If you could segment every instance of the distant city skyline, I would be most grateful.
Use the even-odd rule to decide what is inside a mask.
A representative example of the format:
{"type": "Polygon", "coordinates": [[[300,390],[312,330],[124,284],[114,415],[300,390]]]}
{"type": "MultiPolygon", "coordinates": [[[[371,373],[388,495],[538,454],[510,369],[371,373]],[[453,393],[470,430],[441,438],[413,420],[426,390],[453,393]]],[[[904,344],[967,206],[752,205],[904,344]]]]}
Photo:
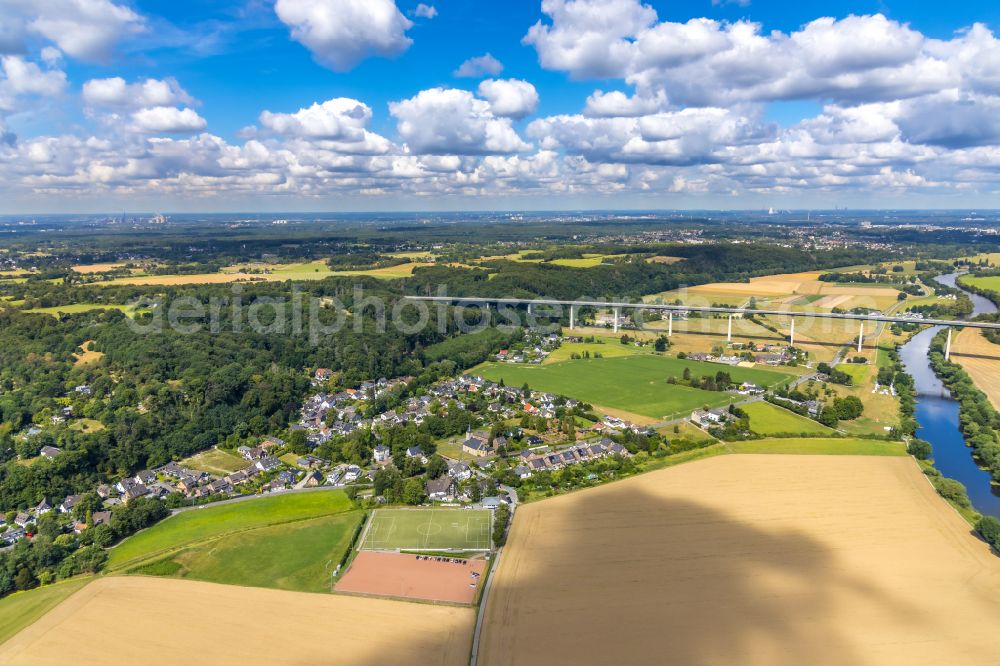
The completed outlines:
{"type": "Polygon", "coordinates": [[[1000,6],[984,0],[943,5],[924,0],[788,3],[775,0],[691,0],[677,3],[628,0],[528,0],[512,3],[388,0],[226,0],[210,3],[172,3],[156,0],[0,0],[0,214],[136,211],[161,212],[263,212],[561,210],[1000,208],[1000,6]]]}

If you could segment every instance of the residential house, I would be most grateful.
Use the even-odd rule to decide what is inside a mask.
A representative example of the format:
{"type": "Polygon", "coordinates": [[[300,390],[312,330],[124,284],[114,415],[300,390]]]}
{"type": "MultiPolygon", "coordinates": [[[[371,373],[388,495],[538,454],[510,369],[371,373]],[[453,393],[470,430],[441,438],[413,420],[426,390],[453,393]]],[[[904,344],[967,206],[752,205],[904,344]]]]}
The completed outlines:
{"type": "Polygon", "coordinates": [[[690,419],[693,424],[703,428],[715,427],[724,423],[727,419],[726,413],[718,410],[695,410],[692,414],[690,419]]]}
{"type": "Polygon", "coordinates": [[[350,483],[360,478],[362,471],[360,467],[356,465],[348,465],[344,470],[342,479],[344,483],[350,483]]]}
{"type": "Polygon", "coordinates": [[[374,449],[374,459],[376,463],[387,463],[391,458],[391,451],[389,447],[379,444],[374,449]]]}
{"type": "Polygon", "coordinates": [[[443,475],[436,479],[431,479],[426,482],[426,491],[429,498],[438,501],[450,501],[454,499],[455,487],[455,480],[446,475],[443,475]]]}
{"type": "Polygon", "coordinates": [[[137,473],[134,478],[136,482],[141,483],[147,485],[154,483],[157,479],[156,473],[150,470],[144,470],[137,473]]]}
{"type": "Polygon", "coordinates": [[[272,457],[265,457],[256,461],[255,466],[260,472],[268,472],[281,466],[282,464],[279,459],[272,457]]]}
{"type": "Polygon", "coordinates": [[[42,498],[44,499],[35,507],[35,513],[40,516],[45,514],[51,511],[52,507],[46,498],[42,498]]]}
{"type": "Polygon", "coordinates": [[[54,458],[62,453],[62,450],[56,447],[46,445],[46,446],[41,447],[40,454],[42,457],[52,459],[50,458],[54,458]]]}
{"type": "Polygon", "coordinates": [[[168,483],[157,481],[147,486],[147,495],[156,499],[162,499],[174,492],[177,490],[168,483]]]}
{"type": "Polygon", "coordinates": [[[33,522],[34,522],[34,518],[29,514],[25,512],[18,512],[15,517],[14,522],[17,526],[23,527],[33,522]]]}
{"type": "Polygon", "coordinates": [[[313,455],[307,455],[297,459],[296,464],[309,469],[314,469],[323,466],[326,461],[313,455]]]}
{"type": "Polygon", "coordinates": [[[178,481],[177,486],[183,493],[189,494],[193,492],[201,485],[199,479],[193,476],[185,475],[178,481]]]}
{"type": "Polygon", "coordinates": [[[129,487],[129,489],[124,492],[124,500],[126,503],[136,498],[144,496],[148,494],[148,490],[144,484],[136,484],[129,487]]]}
{"type": "Polygon", "coordinates": [[[237,452],[245,459],[249,461],[256,461],[267,456],[263,448],[259,447],[253,447],[241,446],[237,448],[237,452]]]}
{"type": "Polygon", "coordinates": [[[13,544],[25,536],[26,533],[22,526],[10,526],[0,537],[5,544],[13,544]]]}
{"type": "Polygon", "coordinates": [[[426,464],[428,459],[424,454],[422,450],[418,445],[413,447],[409,447],[406,451],[406,458],[415,458],[420,459],[421,463],[426,464]]]}
{"type": "Polygon", "coordinates": [[[448,475],[459,482],[466,480],[472,476],[472,471],[469,465],[463,462],[449,462],[448,475]]]}
{"type": "Polygon", "coordinates": [[[68,495],[58,507],[58,511],[61,513],[68,513],[72,512],[74,508],[82,499],[82,495],[68,495]]]}
{"type": "Polygon", "coordinates": [[[285,442],[279,438],[271,436],[267,436],[262,440],[260,444],[260,448],[267,450],[271,448],[284,446],[285,442]]]}

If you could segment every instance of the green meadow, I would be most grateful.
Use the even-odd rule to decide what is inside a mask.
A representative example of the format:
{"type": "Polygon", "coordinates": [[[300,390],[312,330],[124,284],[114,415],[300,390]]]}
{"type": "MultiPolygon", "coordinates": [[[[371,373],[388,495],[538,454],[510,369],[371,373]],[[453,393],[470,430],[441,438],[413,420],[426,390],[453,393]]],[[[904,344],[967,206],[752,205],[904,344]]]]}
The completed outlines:
{"type": "Polygon", "coordinates": [[[107,568],[112,571],[130,567],[208,540],[248,530],[343,513],[351,510],[352,506],[343,491],[331,490],[269,496],[215,506],[210,505],[181,512],[127,539],[111,550],[107,568]]]}
{"type": "Polygon", "coordinates": [[[853,386],[858,386],[864,384],[869,374],[869,364],[843,363],[836,365],[836,369],[848,374],[852,378],[853,386]]]}
{"type": "Polygon", "coordinates": [[[349,547],[353,536],[363,516],[363,511],[351,511],[334,515],[238,532],[206,541],[177,553],[138,567],[130,572],[149,575],[172,576],[217,583],[309,592],[329,592],[334,571],[349,547]]]}
{"type": "Polygon", "coordinates": [[[519,387],[527,383],[531,389],[563,395],[596,405],[617,409],[656,419],[692,411],[705,405],[714,406],[728,404],[734,396],[728,393],[708,391],[667,383],[668,376],[681,378],[685,369],[689,369],[692,377],[713,376],[720,371],[728,372],[735,382],[749,381],[764,386],[773,386],[792,379],[789,375],[770,370],[736,367],[655,355],[636,354],[622,357],[593,359],[569,360],[546,365],[510,364],[487,363],[475,371],[487,379],[519,387]]]}
{"type": "Polygon", "coordinates": [[[1000,276],[987,276],[983,277],[967,276],[962,276],[959,280],[960,284],[968,285],[982,289],[996,292],[1000,292],[1000,276]]]}
{"type": "Polygon", "coordinates": [[[833,430],[813,420],[767,402],[762,401],[744,405],[740,408],[749,415],[750,421],[750,427],[753,432],[762,435],[795,434],[833,434],[833,430]]]}

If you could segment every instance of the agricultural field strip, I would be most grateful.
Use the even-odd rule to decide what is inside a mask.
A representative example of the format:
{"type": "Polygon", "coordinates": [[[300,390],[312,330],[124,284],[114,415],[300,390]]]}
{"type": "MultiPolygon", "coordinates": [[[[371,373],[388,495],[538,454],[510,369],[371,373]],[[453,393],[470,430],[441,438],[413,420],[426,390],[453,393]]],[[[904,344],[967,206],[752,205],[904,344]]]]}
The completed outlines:
{"type": "Polygon", "coordinates": [[[523,506],[510,535],[487,605],[480,663],[486,666],[531,663],[641,663],[657,648],[673,663],[793,664],[818,663],[990,663],[1000,644],[994,629],[1000,568],[987,546],[970,535],[968,526],[937,496],[912,461],[853,457],[787,456],[722,456],[523,506]],[[601,622],[593,621],[593,600],[601,600],[601,622]],[[543,620],[558,615],[559,632],[543,620]],[[922,544],[921,557],[912,557],[913,542],[922,544]]]}

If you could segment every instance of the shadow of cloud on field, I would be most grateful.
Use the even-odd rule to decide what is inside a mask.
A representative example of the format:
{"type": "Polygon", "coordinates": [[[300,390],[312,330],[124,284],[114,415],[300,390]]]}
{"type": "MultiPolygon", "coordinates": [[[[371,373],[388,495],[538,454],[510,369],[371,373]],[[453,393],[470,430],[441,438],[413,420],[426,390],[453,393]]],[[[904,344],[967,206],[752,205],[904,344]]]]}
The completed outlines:
{"type": "Polygon", "coordinates": [[[573,497],[556,521],[545,515],[545,503],[519,510],[519,521],[505,554],[507,570],[493,582],[479,654],[479,666],[565,663],[776,664],[858,663],[864,661],[853,642],[824,620],[838,612],[845,593],[859,604],[888,607],[893,614],[911,614],[911,610],[838,569],[834,552],[805,533],[747,523],[696,501],[659,498],[629,484],[615,484],[599,494],[584,492],[573,497]]]}

